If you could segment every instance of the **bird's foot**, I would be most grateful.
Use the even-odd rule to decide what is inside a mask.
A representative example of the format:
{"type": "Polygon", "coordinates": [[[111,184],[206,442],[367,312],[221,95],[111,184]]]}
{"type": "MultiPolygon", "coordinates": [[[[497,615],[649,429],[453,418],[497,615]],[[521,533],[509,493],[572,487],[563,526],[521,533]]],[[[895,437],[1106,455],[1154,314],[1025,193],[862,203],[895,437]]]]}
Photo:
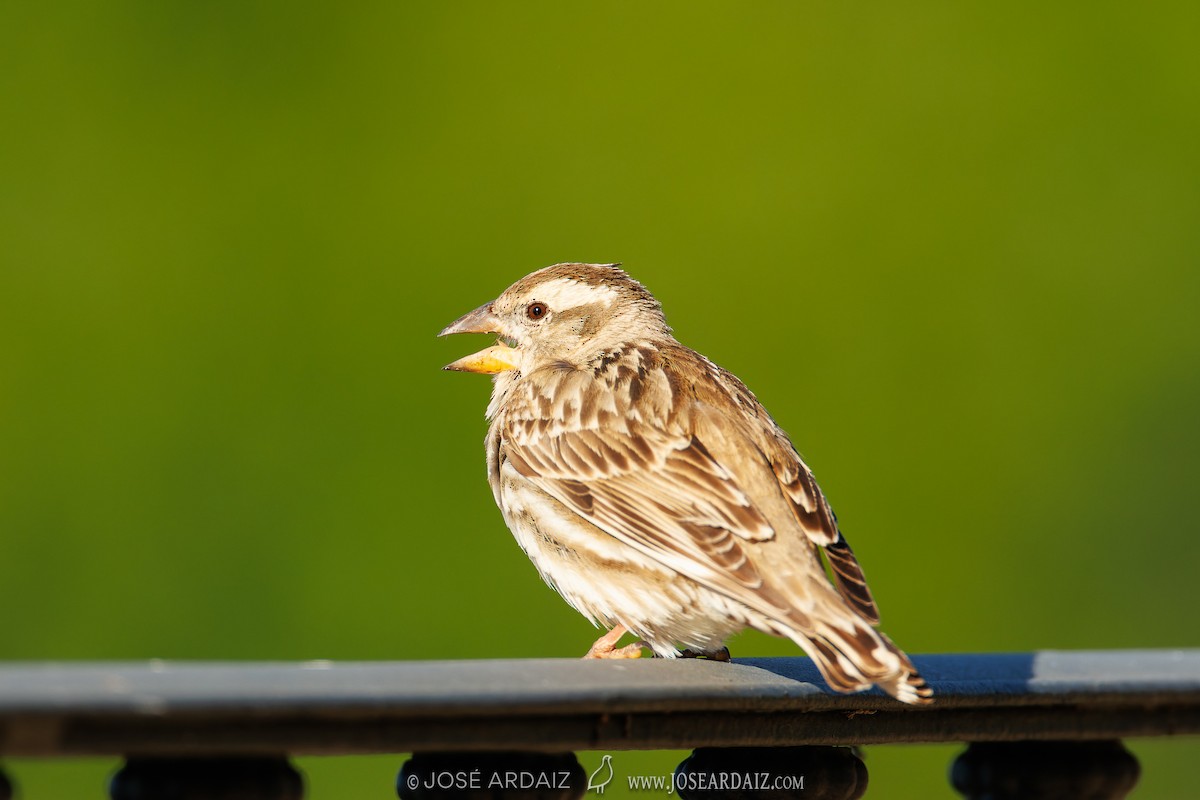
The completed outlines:
{"type": "Polygon", "coordinates": [[[727,662],[731,661],[731,656],[728,647],[723,647],[719,649],[711,652],[706,652],[696,651],[689,648],[681,651],[678,657],[685,658],[705,658],[712,661],[727,662]]]}
{"type": "Polygon", "coordinates": [[[596,640],[583,659],[633,659],[640,658],[643,650],[649,646],[644,641],[638,641],[619,648],[615,647],[617,642],[628,630],[622,625],[618,625],[596,640]]]}

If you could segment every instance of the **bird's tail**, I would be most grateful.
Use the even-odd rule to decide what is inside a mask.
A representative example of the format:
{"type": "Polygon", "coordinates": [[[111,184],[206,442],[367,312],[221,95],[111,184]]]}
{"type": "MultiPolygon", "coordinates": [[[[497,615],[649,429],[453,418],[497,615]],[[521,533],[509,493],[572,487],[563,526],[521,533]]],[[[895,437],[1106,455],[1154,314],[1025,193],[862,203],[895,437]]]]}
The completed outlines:
{"type": "Polygon", "coordinates": [[[841,614],[836,622],[826,622],[808,618],[789,617],[789,624],[783,632],[809,654],[830,686],[841,693],[865,690],[875,684],[896,699],[909,704],[927,704],[932,702],[932,691],[905,653],[892,643],[890,639],[854,614],[841,614]]]}

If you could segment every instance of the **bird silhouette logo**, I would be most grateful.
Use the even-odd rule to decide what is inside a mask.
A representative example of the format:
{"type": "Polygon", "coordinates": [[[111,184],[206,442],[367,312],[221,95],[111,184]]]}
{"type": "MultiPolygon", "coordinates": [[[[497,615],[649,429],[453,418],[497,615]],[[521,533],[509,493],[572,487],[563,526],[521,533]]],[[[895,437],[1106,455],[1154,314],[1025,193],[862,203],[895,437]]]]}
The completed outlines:
{"type": "Polygon", "coordinates": [[[611,762],[612,756],[606,753],[602,758],[600,766],[589,776],[588,780],[587,791],[595,790],[598,794],[603,795],[606,787],[612,780],[614,776],[614,771],[611,762]]]}

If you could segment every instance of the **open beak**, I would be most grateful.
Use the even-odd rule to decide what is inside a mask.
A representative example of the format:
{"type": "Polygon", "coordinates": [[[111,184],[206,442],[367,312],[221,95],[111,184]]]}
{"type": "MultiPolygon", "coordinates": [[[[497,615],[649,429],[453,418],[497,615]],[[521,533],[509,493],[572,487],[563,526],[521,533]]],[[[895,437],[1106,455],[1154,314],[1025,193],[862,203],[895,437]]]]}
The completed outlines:
{"type": "MultiPolygon", "coordinates": [[[[442,369],[446,370],[493,374],[518,368],[514,356],[514,349],[498,341],[497,344],[451,363],[442,369]]],[[[492,304],[489,302],[463,316],[443,329],[437,336],[443,336],[461,333],[502,333],[499,320],[492,311],[492,304]]]]}

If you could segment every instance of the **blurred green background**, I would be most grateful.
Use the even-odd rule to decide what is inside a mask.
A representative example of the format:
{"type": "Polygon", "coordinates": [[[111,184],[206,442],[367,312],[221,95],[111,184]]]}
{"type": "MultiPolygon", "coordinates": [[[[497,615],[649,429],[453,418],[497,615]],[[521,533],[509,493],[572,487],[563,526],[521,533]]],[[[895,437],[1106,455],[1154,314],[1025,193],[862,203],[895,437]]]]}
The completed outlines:
{"type": "MultiPolygon", "coordinates": [[[[580,655],[597,633],[543,585],[504,527],[485,483],[482,444],[488,380],[437,369],[485,341],[434,339],[437,329],[533,269],[563,260],[621,261],[661,299],[679,338],[740,375],[792,435],[821,480],[870,576],[890,635],[912,652],[1200,646],[1194,615],[1200,544],[1194,506],[1200,461],[1200,7],[1195,3],[982,4],[612,3],[105,3],[4,3],[0,29],[0,659],[429,659],[580,655]]],[[[944,769],[958,748],[868,748],[875,797],[951,798],[944,769]]],[[[401,757],[303,760],[314,797],[388,797],[401,757]]],[[[28,798],[97,796],[113,762],[7,762],[28,798]]],[[[1132,742],[1145,767],[1140,799],[1183,796],[1194,781],[1196,741],[1132,742]]],[[[733,642],[734,655],[797,654],[791,643],[748,634],[733,642]]],[[[681,755],[616,755],[618,771],[669,772],[681,755]]]]}

